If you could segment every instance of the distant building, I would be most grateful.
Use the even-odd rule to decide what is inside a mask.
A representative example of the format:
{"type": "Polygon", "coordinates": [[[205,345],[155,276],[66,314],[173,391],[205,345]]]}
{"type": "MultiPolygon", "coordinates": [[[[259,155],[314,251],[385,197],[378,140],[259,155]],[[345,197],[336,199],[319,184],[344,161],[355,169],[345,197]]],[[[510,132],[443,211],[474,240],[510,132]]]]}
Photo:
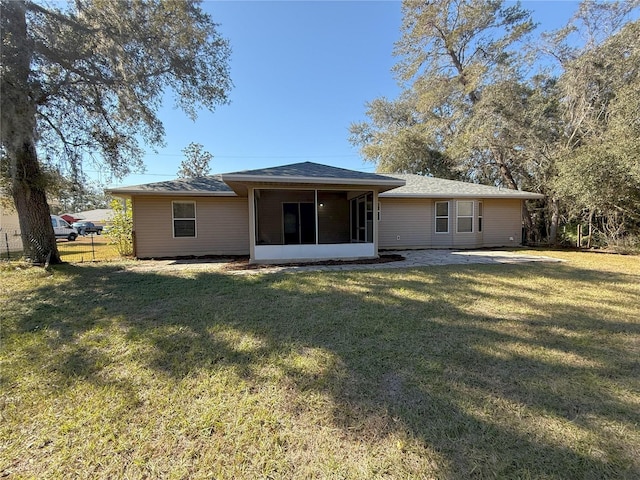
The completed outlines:
{"type": "Polygon", "coordinates": [[[23,248],[18,215],[11,198],[2,192],[0,192],[0,253],[0,258],[2,258],[4,253],[9,252],[21,251],[23,248]]]}
{"type": "Polygon", "coordinates": [[[95,209],[91,210],[71,213],[65,214],[85,222],[86,221],[94,223],[97,225],[101,225],[104,226],[110,224],[113,218],[114,213],[112,209],[95,209]]]}

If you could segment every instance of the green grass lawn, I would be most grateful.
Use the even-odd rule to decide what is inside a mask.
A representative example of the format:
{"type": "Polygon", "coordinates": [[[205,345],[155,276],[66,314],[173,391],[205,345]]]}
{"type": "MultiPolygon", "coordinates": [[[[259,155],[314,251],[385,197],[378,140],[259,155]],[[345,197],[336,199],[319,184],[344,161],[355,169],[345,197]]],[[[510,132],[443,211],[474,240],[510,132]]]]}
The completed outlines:
{"type": "Polygon", "coordinates": [[[234,275],[198,271],[136,272],[118,263],[57,266],[48,272],[35,268],[15,269],[15,264],[1,266],[0,425],[0,477],[27,478],[517,478],[640,478],[640,257],[583,253],[539,252],[569,260],[562,264],[444,266],[419,269],[358,272],[234,275]]]}
{"type": "Polygon", "coordinates": [[[96,261],[109,261],[122,259],[118,253],[114,245],[109,244],[110,238],[106,235],[94,235],[80,236],[74,241],[60,240],[56,243],[63,262],[78,263],[96,261]]]}

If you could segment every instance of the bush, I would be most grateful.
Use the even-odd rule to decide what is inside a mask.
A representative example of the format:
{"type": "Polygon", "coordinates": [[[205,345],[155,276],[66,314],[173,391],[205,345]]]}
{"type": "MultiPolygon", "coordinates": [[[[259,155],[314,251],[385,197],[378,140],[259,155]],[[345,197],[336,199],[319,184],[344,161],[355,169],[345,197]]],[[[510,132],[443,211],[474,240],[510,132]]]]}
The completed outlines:
{"type": "Polygon", "coordinates": [[[111,203],[111,207],[114,212],[113,218],[110,229],[107,233],[109,237],[109,244],[114,245],[116,249],[121,256],[131,256],[134,254],[133,241],[133,231],[132,208],[131,200],[127,200],[123,202],[114,199],[111,203]]]}

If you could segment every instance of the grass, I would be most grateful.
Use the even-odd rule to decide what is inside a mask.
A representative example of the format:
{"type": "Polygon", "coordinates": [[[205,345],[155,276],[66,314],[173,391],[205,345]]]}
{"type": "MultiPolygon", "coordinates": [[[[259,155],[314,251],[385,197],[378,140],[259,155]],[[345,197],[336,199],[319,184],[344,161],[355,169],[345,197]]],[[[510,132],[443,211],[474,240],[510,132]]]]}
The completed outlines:
{"type": "Polygon", "coordinates": [[[15,478],[608,478],[638,478],[640,474],[640,257],[586,253],[539,252],[569,260],[562,264],[447,266],[405,270],[237,276],[191,270],[140,272],[118,263],[63,265],[50,270],[1,266],[0,433],[0,475],[15,478]]]}
{"type": "Polygon", "coordinates": [[[88,235],[86,236],[79,236],[75,241],[71,242],[63,240],[57,242],[57,247],[63,262],[80,263],[84,262],[122,260],[116,249],[115,245],[110,245],[108,235],[88,235]]]}
{"type": "MultiPolygon", "coordinates": [[[[109,244],[109,235],[88,235],[86,236],[79,236],[74,242],[63,239],[59,239],[56,243],[62,262],[77,263],[99,261],[120,261],[124,259],[118,253],[115,245],[109,244]]],[[[24,257],[23,251],[13,251],[8,254],[5,252],[0,253],[0,262],[7,260],[20,262],[24,257]]]]}

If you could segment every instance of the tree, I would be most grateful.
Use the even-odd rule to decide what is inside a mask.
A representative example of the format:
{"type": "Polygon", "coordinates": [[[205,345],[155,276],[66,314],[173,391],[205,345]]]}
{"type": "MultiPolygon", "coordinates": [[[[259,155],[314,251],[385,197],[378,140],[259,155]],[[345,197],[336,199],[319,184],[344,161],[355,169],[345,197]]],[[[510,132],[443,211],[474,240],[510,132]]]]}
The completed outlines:
{"type": "Polygon", "coordinates": [[[640,4],[638,0],[603,2],[584,0],[566,26],[556,31],[543,33],[539,49],[542,54],[556,61],[555,68],[546,74],[555,82],[555,127],[549,130],[549,141],[538,150],[553,159],[553,175],[545,177],[545,191],[553,200],[554,211],[570,220],[598,222],[610,240],[630,226],[640,227],[637,216],[640,179],[634,172],[638,172],[639,132],[640,126],[638,122],[640,78],[638,74],[639,55],[638,22],[630,22],[631,14],[640,4]]]}
{"type": "Polygon", "coordinates": [[[378,173],[410,173],[452,179],[461,179],[465,176],[443,152],[444,148],[436,135],[428,129],[428,124],[418,110],[413,96],[407,94],[398,100],[392,101],[382,98],[376,99],[367,104],[367,112],[370,122],[353,123],[350,128],[350,142],[360,147],[364,158],[376,164],[378,173]]]}
{"type": "Polygon", "coordinates": [[[564,108],[565,128],[562,147],[565,156],[558,163],[558,173],[554,186],[564,197],[569,215],[592,223],[596,220],[605,236],[615,242],[621,236],[633,230],[637,233],[640,229],[640,20],[628,23],[600,44],[593,43],[577,57],[563,63],[564,70],[559,81],[564,108]]]}
{"type": "MultiPolygon", "coordinates": [[[[523,130],[512,128],[518,120],[513,109],[519,109],[529,93],[521,84],[520,70],[524,62],[517,48],[534,27],[529,13],[516,4],[506,7],[498,0],[445,0],[437,2],[405,0],[403,4],[403,19],[401,35],[394,52],[399,60],[394,69],[404,90],[400,101],[391,103],[384,100],[377,100],[368,104],[371,122],[351,125],[351,142],[360,146],[362,155],[386,171],[407,171],[401,159],[427,159],[428,169],[423,162],[410,162],[420,167],[415,172],[434,174],[440,171],[435,167],[444,162],[450,177],[460,176],[494,184],[500,183],[515,190],[522,185],[527,168],[520,164],[521,156],[512,141],[523,130]],[[400,112],[401,121],[388,121],[387,111],[400,112]]],[[[531,224],[530,216],[526,212],[525,219],[531,224]]]]}
{"type": "Polygon", "coordinates": [[[197,1],[148,0],[78,0],[56,6],[24,0],[1,0],[2,44],[0,138],[12,195],[19,214],[26,254],[35,261],[42,261],[50,252],[52,264],[60,261],[50,220],[45,192],[47,180],[42,167],[50,157],[78,169],[87,154],[99,157],[114,176],[120,177],[142,166],[142,151],[139,139],[151,145],[160,145],[165,131],[157,114],[166,88],[174,91],[176,104],[195,120],[199,105],[212,110],[218,105],[226,103],[231,83],[228,70],[229,44],[218,33],[212,19],[202,11],[197,1]]]}
{"type": "Polygon", "coordinates": [[[560,217],[598,219],[604,231],[619,232],[640,228],[639,182],[640,122],[639,29],[636,22],[629,22],[630,15],[640,4],[640,0],[608,2],[583,1],[566,28],[542,35],[540,50],[558,61],[558,67],[541,69],[533,76],[533,57],[517,53],[532,27],[531,17],[516,4],[506,8],[498,0],[424,2],[408,0],[403,3],[403,28],[395,53],[400,59],[395,70],[405,90],[397,101],[379,99],[367,104],[370,121],[351,125],[351,142],[361,148],[362,155],[385,171],[406,171],[414,168],[416,173],[439,175],[434,149],[446,160],[446,170],[475,181],[540,192],[547,197],[536,205],[534,216],[527,209],[523,212],[528,232],[541,232],[553,243],[557,233],[560,217]]]}
{"type": "Polygon", "coordinates": [[[181,163],[180,168],[177,173],[178,178],[189,178],[205,176],[209,174],[210,170],[210,163],[213,158],[213,155],[204,149],[203,145],[192,142],[182,150],[185,155],[185,159],[181,163]]]}

